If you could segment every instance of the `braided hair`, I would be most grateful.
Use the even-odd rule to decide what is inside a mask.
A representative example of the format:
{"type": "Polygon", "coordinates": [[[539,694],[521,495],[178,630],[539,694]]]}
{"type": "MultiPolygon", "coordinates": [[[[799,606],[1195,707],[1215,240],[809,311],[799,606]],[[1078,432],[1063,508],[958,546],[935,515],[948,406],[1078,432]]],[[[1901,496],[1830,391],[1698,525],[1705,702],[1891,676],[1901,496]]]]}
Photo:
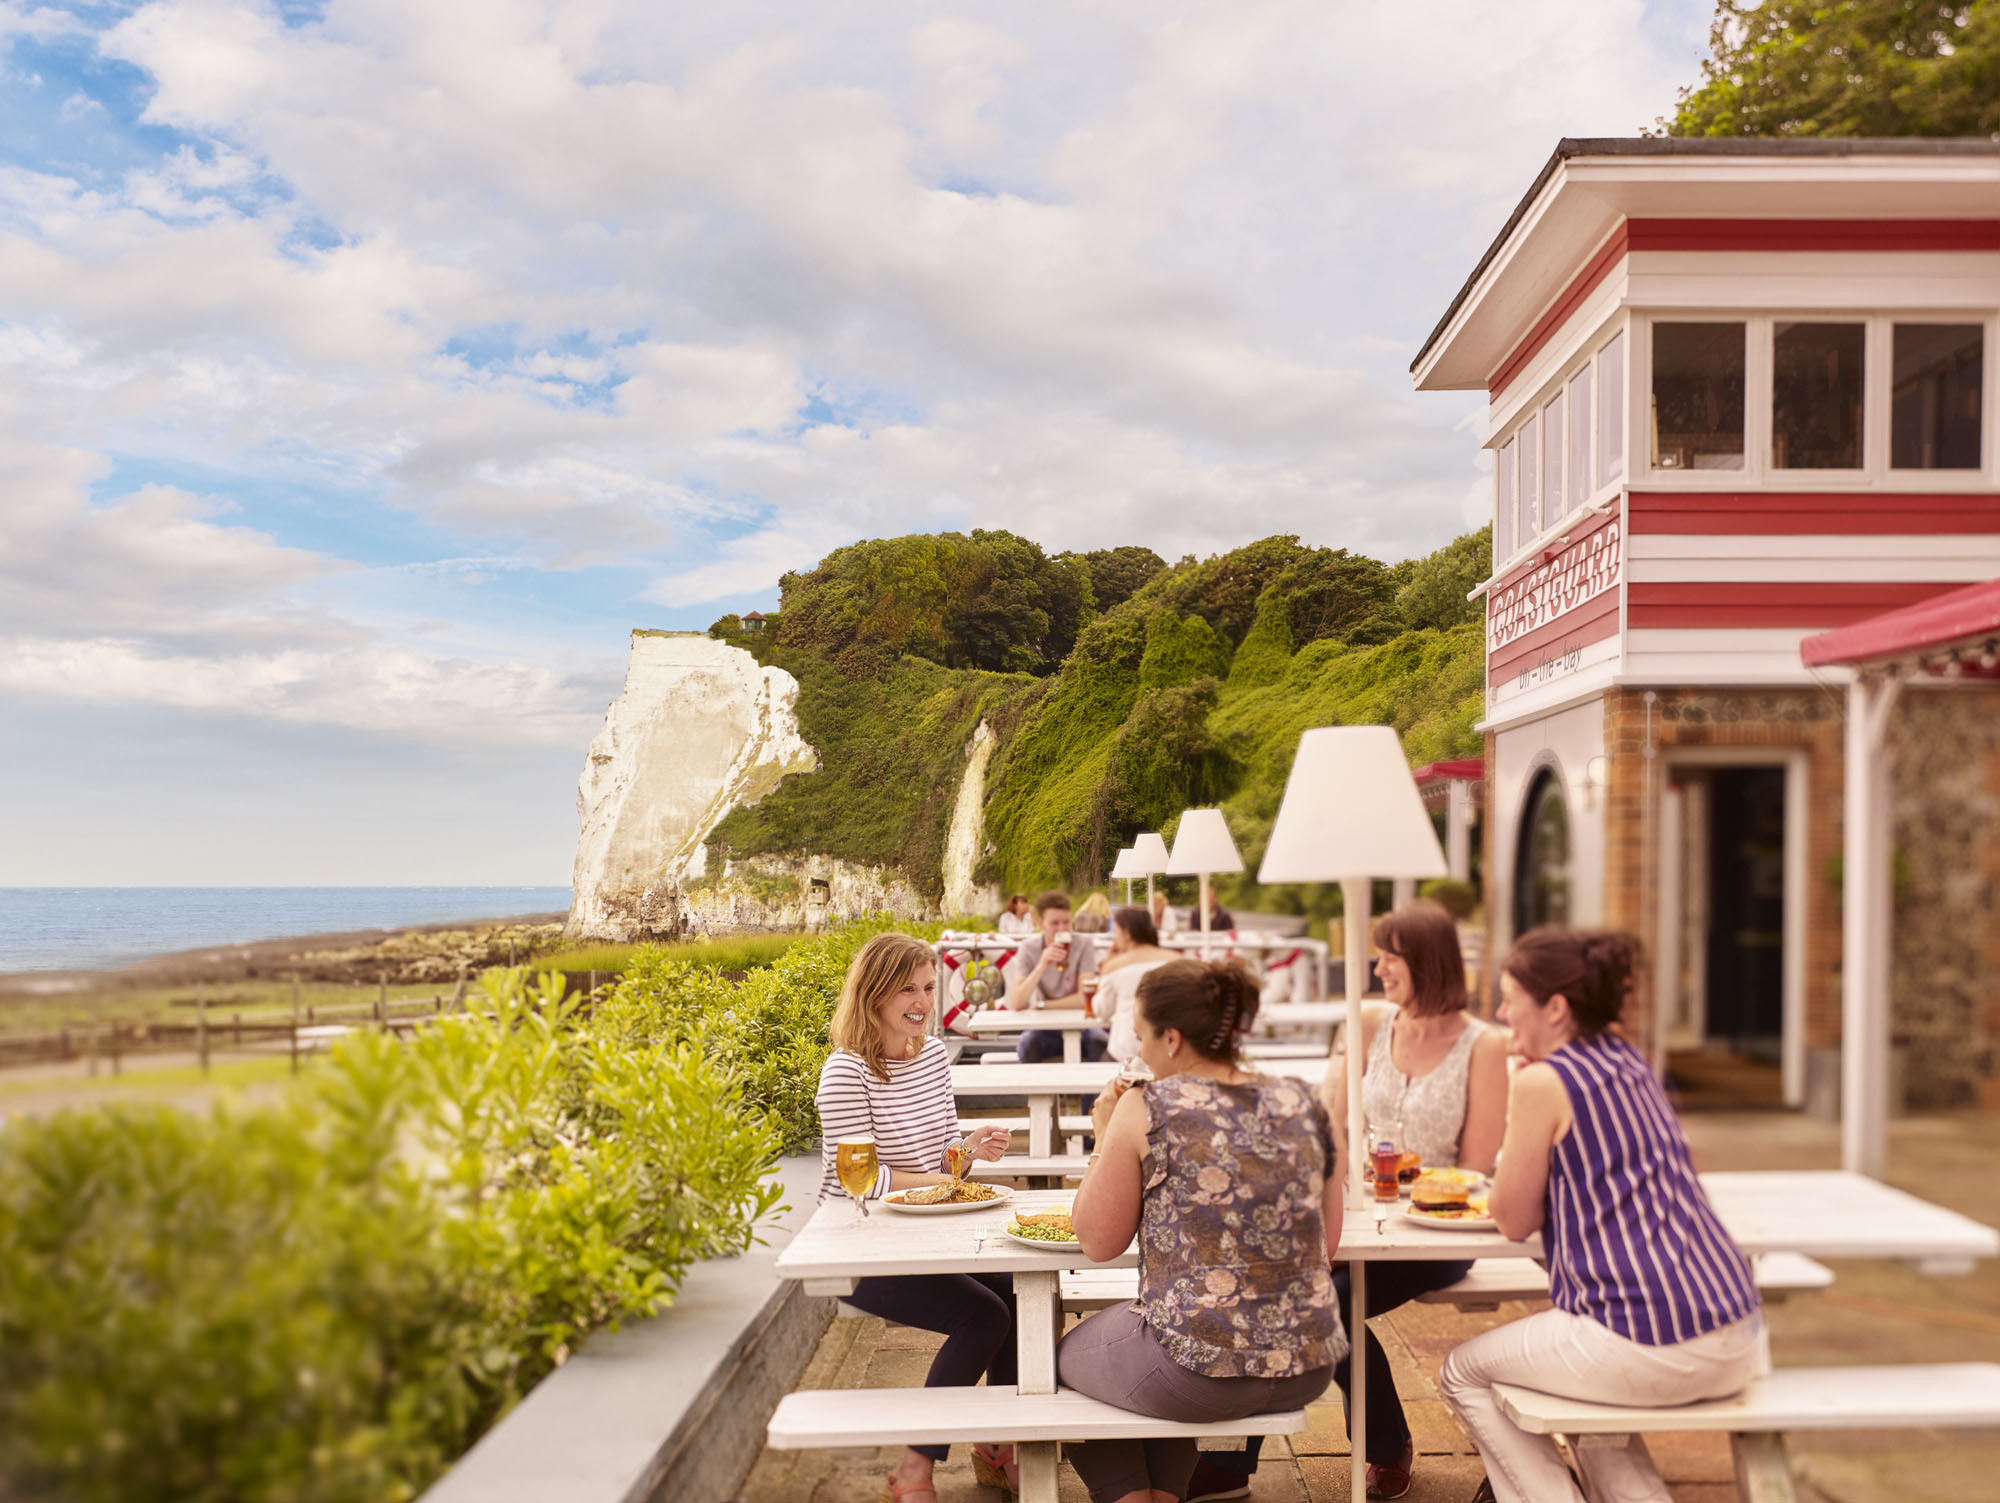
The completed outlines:
{"type": "Polygon", "coordinates": [[[1237,1064],[1241,1038],[1254,1023],[1260,1000],[1258,985],[1240,959],[1210,962],[1187,958],[1167,962],[1146,973],[1137,984],[1138,1008],[1155,1032],[1175,1028],[1201,1058],[1237,1064]]]}

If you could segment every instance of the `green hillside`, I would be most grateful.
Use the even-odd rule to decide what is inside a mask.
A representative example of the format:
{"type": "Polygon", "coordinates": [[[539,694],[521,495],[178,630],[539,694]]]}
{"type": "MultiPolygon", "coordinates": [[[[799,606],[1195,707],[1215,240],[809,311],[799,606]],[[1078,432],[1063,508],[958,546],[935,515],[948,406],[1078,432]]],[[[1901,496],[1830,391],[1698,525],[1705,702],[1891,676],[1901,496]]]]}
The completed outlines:
{"type": "MultiPolygon", "coordinates": [[[[1483,576],[1491,540],[1484,530],[1399,566],[1275,536],[1219,556],[1168,566],[1144,548],[1052,556],[1009,533],[946,534],[873,541],[837,551],[809,573],[787,575],[775,628],[749,637],[732,616],[712,628],[800,679],[800,727],[824,765],[723,821],[713,844],[734,857],[804,850],[899,866],[925,891],[941,891],[941,853],[968,742],[982,717],[1000,737],[988,774],[986,877],[1010,889],[1099,885],[1119,849],[1142,829],[1168,830],[1183,807],[1222,804],[1253,872],[1261,854],[1300,732],[1311,725],[1385,723],[1398,728],[1413,762],[1479,752],[1481,617],[1463,594],[1483,576]]],[[[1226,900],[1278,907],[1322,906],[1314,893],[1261,893],[1249,876],[1221,886],[1226,900]]]]}

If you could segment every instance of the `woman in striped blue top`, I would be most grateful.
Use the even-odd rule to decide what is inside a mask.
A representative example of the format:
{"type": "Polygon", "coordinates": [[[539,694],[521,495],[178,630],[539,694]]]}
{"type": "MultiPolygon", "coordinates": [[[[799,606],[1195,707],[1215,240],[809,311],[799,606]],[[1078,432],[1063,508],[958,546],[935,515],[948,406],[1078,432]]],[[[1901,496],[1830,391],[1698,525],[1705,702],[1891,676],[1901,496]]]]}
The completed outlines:
{"type": "MultiPolygon", "coordinates": [[[[1695,1175],[1685,1138],[1650,1065],[1614,1028],[1632,990],[1637,946],[1624,935],[1537,929],[1516,943],[1501,972],[1502,1014],[1523,1064],[1512,1081],[1506,1137],[1490,1194],[1491,1213],[1502,1234],[1517,1240],[1542,1231],[1553,1308],[1462,1343],[1444,1362],[1441,1387],[1481,1450],[1496,1503],[1584,1503],[1551,1438],[1524,1432],[1503,1414],[1492,1390],[1497,1383],[1633,1406],[1671,1406],[1734,1394],[1769,1370],[1767,1335],[1751,1269],[1722,1227],[1695,1175]]],[[[1671,1496],[1636,1434],[1622,1447],[1584,1447],[1577,1453],[1595,1498],[1623,1503],[1667,1503],[1671,1496]]]]}
{"type": "MultiPolygon", "coordinates": [[[[957,1147],[989,1162],[1001,1159],[1011,1138],[1006,1127],[978,1128],[961,1142],[944,1043],[927,1033],[937,997],[934,957],[929,945],[911,936],[889,932],[869,939],[851,964],[829,1029],[833,1050],[822,1069],[815,1098],[822,1131],[823,1172],[820,1199],[840,1193],[835,1167],[837,1145],[842,1138],[873,1137],[880,1169],[871,1195],[949,1181],[948,1150],[957,1147]]],[[[862,1278],[847,1303],[886,1320],[946,1336],[926,1378],[926,1386],[974,1386],[983,1374],[992,1384],[1015,1382],[1015,1309],[1010,1275],[960,1274],[862,1278]]],[[[937,1503],[931,1474],[949,1448],[933,1445],[908,1449],[887,1482],[883,1502],[937,1503]]],[[[975,1471],[982,1482],[1008,1487],[1017,1475],[1010,1447],[974,1447],[975,1471]]]]}

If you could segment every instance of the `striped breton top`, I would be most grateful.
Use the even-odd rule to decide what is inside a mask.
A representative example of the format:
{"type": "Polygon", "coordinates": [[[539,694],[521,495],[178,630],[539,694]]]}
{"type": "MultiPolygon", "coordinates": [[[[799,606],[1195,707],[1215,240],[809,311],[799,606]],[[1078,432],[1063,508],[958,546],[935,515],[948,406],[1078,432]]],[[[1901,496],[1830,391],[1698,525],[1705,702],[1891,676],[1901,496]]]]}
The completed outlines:
{"type": "Polygon", "coordinates": [[[1575,1039],[1547,1057],[1566,1088],[1574,1119],[1572,1128],[1552,1150],[1544,1238],[1553,1304],[1644,1346],[1682,1343],[1747,1317],[1761,1306],[1749,1265],[1723,1229],[1695,1175],[1685,1138],[1650,1066],[1631,1044],[1608,1034],[1589,1042],[1575,1039]]]}
{"type": "Polygon", "coordinates": [[[819,1199],[842,1194],[835,1170],[837,1141],[844,1135],[873,1134],[881,1168],[872,1199],[890,1189],[890,1168],[913,1172],[944,1172],[946,1146],[961,1139],[950,1082],[947,1046],[932,1036],[913,1059],[887,1062],[888,1081],[877,1077],[859,1056],[839,1050],[831,1054],[822,1068],[815,1099],[821,1125],[823,1171],[819,1199]]]}

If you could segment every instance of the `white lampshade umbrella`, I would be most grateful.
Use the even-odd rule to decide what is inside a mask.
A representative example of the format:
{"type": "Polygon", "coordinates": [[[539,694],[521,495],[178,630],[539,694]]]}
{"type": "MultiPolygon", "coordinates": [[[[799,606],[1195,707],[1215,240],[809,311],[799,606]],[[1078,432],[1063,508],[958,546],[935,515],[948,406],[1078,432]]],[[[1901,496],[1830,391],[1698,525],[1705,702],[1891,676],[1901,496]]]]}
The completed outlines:
{"type": "MultiPolygon", "coordinates": [[[[1345,913],[1347,1022],[1345,1026],[1346,1134],[1351,1164],[1349,1204],[1358,1209],[1366,1205],[1361,1094],[1362,997],[1366,970],[1372,879],[1444,877],[1448,867],[1395,732],[1386,726],[1311,728],[1302,737],[1258,876],[1263,883],[1341,881],[1345,913]]],[[[1365,1324],[1366,1262],[1352,1262],[1350,1330],[1365,1324]]],[[[1356,1382],[1351,1402],[1353,1434],[1367,1434],[1367,1385],[1356,1382]]],[[[1365,1495],[1365,1447],[1354,1446],[1351,1461],[1351,1496],[1365,1495]]]]}
{"type": "Polygon", "coordinates": [[[1446,876],[1448,866],[1394,730],[1383,726],[1315,728],[1303,733],[1258,878],[1264,883],[1341,881],[1345,908],[1347,1025],[1347,1135],[1352,1163],[1352,1194],[1359,1205],[1363,1189],[1360,1030],[1361,1000],[1365,983],[1372,880],[1380,878],[1424,878],[1446,876]]]}
{"type": "Polygon", "coordinates": [[[1132,902],[1132,883],[1140,873],[1132,865],[1133,847],[1121,848],[1111,870],[1108,875],[1111,880],[1123,879],[1125,883],[1125,903],[1129,906],[1132,902]]]}
{"type": "Polygon", "coordinates": [[[1242,872],[1243,865],[1221,810],[1212,808],[1184,810],[1166,868],[1169,874],[1199,876],[1199,928],[1205,937],[1209,929],[1209,877],[1214,874],[1242,872]]]}
{"type": "Polygon", "coordinates": [[[1168,870],[1169,852],[1162,835],[1154,832],[1146,832],[1137,836],[1132,849],[1132,870],[1135,875],[1144,875],[1147,880],[1147,906],[1150,913],[1154,895],[1154,877],[1168,870]]]}

